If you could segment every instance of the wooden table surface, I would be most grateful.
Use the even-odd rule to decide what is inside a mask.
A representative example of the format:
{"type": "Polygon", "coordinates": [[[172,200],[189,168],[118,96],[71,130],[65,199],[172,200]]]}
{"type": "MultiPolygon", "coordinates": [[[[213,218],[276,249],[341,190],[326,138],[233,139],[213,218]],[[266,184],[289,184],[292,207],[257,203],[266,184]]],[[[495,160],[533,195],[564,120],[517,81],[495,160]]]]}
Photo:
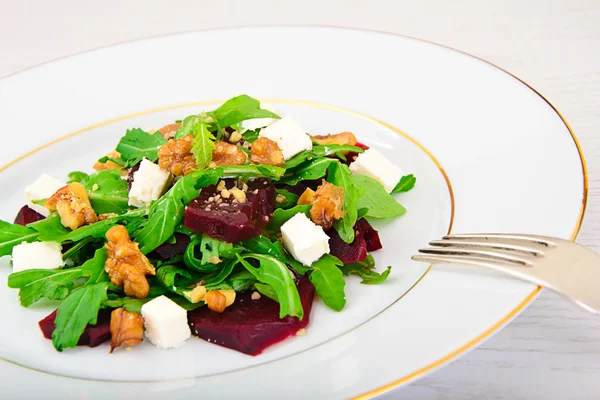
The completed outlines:
{"type": "MultiPolygon", "coordinates": [[[[117,1],[64,0],[58,1],[0,0],[0,77],[49,60],[85,50],[133,39],[211,27],[271,24],[321,24],[382,30],[426,39],[477,55],[517,75],[547,97],[561,112],[569,122],[581,143],[588,163],[590,188],[587,214],[578,240],[600,253],[600,0],[533,0],[480,1],[476,0],[378,1],[307,0],[297,1],[259,0],[117,1]]],[[[600,399],[600,318],[588,314],[546,291],[512,323],[481,346],[455,362],[408,386],[383,396],[387,399],[600,399]]]]}

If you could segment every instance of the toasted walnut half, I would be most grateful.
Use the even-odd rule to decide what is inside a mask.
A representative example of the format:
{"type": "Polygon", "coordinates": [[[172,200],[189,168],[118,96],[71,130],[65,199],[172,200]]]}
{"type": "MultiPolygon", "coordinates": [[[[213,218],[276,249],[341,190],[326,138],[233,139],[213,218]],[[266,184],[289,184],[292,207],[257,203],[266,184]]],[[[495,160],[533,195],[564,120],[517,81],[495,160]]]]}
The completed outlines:
{"type": "MultiPolygon", "coordinates": [[[[120,165],[108,159],[105,163],[96,162],[93,166],[93,170],[104,170],[121,169],[121,175],[126,175],[127,171],[120,165]]],[[[121,154],[115,150],[106,155],[107,157],[117,159],[121,158],[121,154]]]]}
{"type": "Polygon", "coordinates": [[[284,157],[281,149],[276,142],[265,137],[260,137],[252,144],[251,153],[251,161],[256,164],[264,164],[278,166],[284,165],[284,157]]]}
{"type": "Polygon", "coordinates": [[[357,140],[354,134],[350,132],[340,132],[342,133],[335,134],[321,135],[311,136],[312,141],[317,143],[321,145],[333,144],[344,145],[356,145],[357,140]]]}
{"type": "Polygon", "coordinates": [[[182,123],[173,123],[162,127],[159,129],[159,133],[166,139],[173,139],[177,131],[180,127],[182,123]]]}
{"type": "Polygon", "coordinates": [[[245,163],[247,159],[246,154],[238,146],[224,142],[216,142],[215,144],[216,146],[213,152],[212,160],[209,164],[209,167],[212,168],[218,166],[241,165],[245,163]]]}
{"type": "Polygon", "coordinates": [[[131,241],[130,237],[125,227],[121,225],[115,225],[107,231],[106,236],[108,241],[105,245],[108,257],[105,266],[105,270],[108,274],[111,281],[114,285],[124,288],[126,295],[142,299],[148,296],[149,289],[149,285],[145,275],[155,275],[155,269],[141,252],[138,247],[138,243],[131,241]]]}
{"type": "Polygon", "coordinates": [[[118,308],[112,311],[110,324],[111,340],[111,344],[110,353],[120,346],[132,347],[140,344],[143,340],[143,335],[144,319],[140,314],[128,311],[123,308],[118,308]]]}
{"type": "Polygon", "coordinates": [[[96,222],[98,218],[91,205],[88,194],[84,186],[77,182],[73,182],[61,188],[44,203],[45,207],[52,211],[57,211],[61,219],[62,225],[73,230],[77,229],[81,226],[96,222]]]}
{"type": "Polygon", "coordinates": [[[216,312],[221,313],[235,301],[236,296],[236,292],[233,290],[211,290],[206,293],[204,300],[209,309],[216,312]]]}
{"type": "Polygon", "coordinates": [[[177,140],[171,139],[160,147],[158,152],[159,158],[158,164],[163,170],[168,171],[177,176],[187,175],[197,169],[195,158],[191,151],[193,139],[193,135],[189,135],[177,140]]]}
{"type": "Polygon", "coordinates": [[[323,180],[323,182],[314,193],[314,199],[312,203],[313,204],[310,212],[311,219],[315,224],[319,225],[325,230],[330,229],[333,225],[334,221],[342,218],[346,213],[341,209],[344,201],[344,189],[323,180]]]}

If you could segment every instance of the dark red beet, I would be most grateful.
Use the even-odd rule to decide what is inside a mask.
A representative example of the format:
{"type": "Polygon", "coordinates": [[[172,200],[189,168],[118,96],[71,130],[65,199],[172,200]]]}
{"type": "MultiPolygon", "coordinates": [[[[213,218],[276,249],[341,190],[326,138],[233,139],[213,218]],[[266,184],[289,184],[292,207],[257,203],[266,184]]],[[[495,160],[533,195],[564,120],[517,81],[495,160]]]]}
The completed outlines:
{"type": "Polygon", "coordinates": [[[301,321],[294,317],[279,318],[279,304],[265,296],[257,300],[251,300],[251,292],[238,293],[235,303],[229,307],[221,314],[212,311],[206,307],[201,308],[188,312],[188,320],[192,333],[201,338],[213,343],[251,355],[257,355],[263,352],[266,348],[295,334],[301,329],[308,325],[315,292],[314,287],[306,277],[300,277],[298,281],[298,288],[304,312],[304,317],[301,321]]]}
{"type": "MultiPolygon", "coordinates": [[[[95,347],[106,341],[111,339],[110,326],[110,322],[111,310],[107,309],[102,309],[98,315],[98,320],[96,325],[88,325],[85,329],[77,344],[79,346],[84,346],[95,347]]],[[[50,339],[52,338],[52,334],[55,328],[54,322],[57,314],[57,309],[39,322],[39,325],[45,338],[50,339]]]]}
{"type": "Polygon", "coordinates": [[[184,253],[186,249],[190,242],[190,238],[186,235],[181,233],[173,233],[177,241],[173,244],[164,243],[155,249],[155,250],[148,254],[148,258],[159,258],[165,260],[176,255],[184,253]]]}
{"type": "Polygon", "coordinates": [[[366,247],[369,252],[378,250],[382,248],[382,245],[379,236],[378,231],[373,228],[366,219],[363,218],[358,221],[357,225],[358,229],[361,233],[366,243],[366,247]]]}
{"type": "Polygon", "coordinates": [[[345,264],[362,261],[367,257],[367,245],[360,231],[355,225],[355,240],[350,244],[345,243],[334,228],[326,232],[329,237],[330,254],[340,259],[345,264]]]}
{"type": "Polygon", "coordinates": [[[14,224],[18,224],[24,226],[30,223],[38,221],[45,219],[45,217],[32,209],[25,204],[19,211],[16,217],[15,216],[14,224]]]}
{"type": "MultiPolygon", "coordinates": [[[[218,204],[214,199],[219,194],[214,185],[203,189],[198,198],[194,199],[186,209],[184,222],[187,227],[195,231],[204,233],[212,237],[231,243],[250,239],[261,233],[267,223],[272,217],[275,205],[275,190],[271,181],[266,179],[257,179],[248,183],[247,198],[244,203],[233,202],[235,197],[231,196],[227,199],[221,197],[222,203],[218,204]]],[[[228,189],[233,188],[233,182],[229,181],[225,184],[228,189]]]]}

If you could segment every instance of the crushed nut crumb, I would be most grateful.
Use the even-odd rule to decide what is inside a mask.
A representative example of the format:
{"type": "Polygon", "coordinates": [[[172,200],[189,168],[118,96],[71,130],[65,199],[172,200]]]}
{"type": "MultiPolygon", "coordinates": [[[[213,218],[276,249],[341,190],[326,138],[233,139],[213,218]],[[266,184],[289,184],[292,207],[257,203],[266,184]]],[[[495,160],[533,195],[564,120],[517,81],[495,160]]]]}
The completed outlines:
{"type": "Polygon", "coordinates": [[[207,261],[212,264],[217,264],[221,262],[222,261],[219,257],[215,256],[210,256],[207,261]]]}
{"type": "Polygon", "coordinates": [[[261,294],[259,292],[255,291],[251,294],[251,299],[253,300],[257,300],[261,298],[261,294]]]}
{"type": "Polygon", "coordinates": [[[281,194],[277,194],[275,201],[278,203],[284,203],[287,199],[287,197],[281,194]]]}
{"type": "Polygon", "coordinates": [[[232,132],[229,138],[229,142],[232,143],[237,143],[242,139],[242,135],[237,130],[233,132],[232,132]]]}
{"type": "Polygon", "coordinates": [[[222,190],[226,189],[226,184],[224,180],[220,180],[216,188],[218,192],[219,191],[224,191],[222,190]]]}
{"type": "Polygon", "coordinates": [[[246,202],[247,198],[245,192],[237,188],[232,188],[230,191],[231,195],[234,197],[234,201],[239,202],[237,203],[242,203],[246,202]]]}
{"type": "Polygon", "coordinates": [[[225,188],[221,190],[221,196],[226,199],[228,199],[229,198],[231,194],[230,191],[225,188]]]}
{"type": "Polygon", "coordinates": [[[306,333],[307,332],[305,328],[303,328],[299,330],[296,332],[297,337],[298,336],[304,336],[306,333]]]}

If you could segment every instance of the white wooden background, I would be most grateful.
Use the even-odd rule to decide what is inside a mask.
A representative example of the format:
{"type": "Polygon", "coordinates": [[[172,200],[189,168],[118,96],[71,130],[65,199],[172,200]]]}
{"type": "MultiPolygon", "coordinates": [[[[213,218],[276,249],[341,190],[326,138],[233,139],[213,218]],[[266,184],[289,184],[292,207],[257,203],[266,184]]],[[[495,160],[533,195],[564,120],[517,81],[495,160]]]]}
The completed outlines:
{"type": "MultiPolygon", "coordinates": [[[[519,76],[546,96],[564,115],[581,141],[588,163],[590,175],[590,194],[587,215],[578,241],[600,251],[600,0],[503,0],[491,1],[469,0],[384,1],[376,0],[349,1],[301,0],[189,0],[185,1],[79,0],[0,0],[0,77],[46,61],[88,49],[134,39],[176,32],[223,26],[274,24],[320,24],[370,28],[414,36],[450,46],[484,58],[519,76]]],[[[545,292],[522,315],[489,341],[452,364],[400,390],[384,395],[385,399],[600,399],[600,318],[591,316],[551,294],[545,292]]]]}

